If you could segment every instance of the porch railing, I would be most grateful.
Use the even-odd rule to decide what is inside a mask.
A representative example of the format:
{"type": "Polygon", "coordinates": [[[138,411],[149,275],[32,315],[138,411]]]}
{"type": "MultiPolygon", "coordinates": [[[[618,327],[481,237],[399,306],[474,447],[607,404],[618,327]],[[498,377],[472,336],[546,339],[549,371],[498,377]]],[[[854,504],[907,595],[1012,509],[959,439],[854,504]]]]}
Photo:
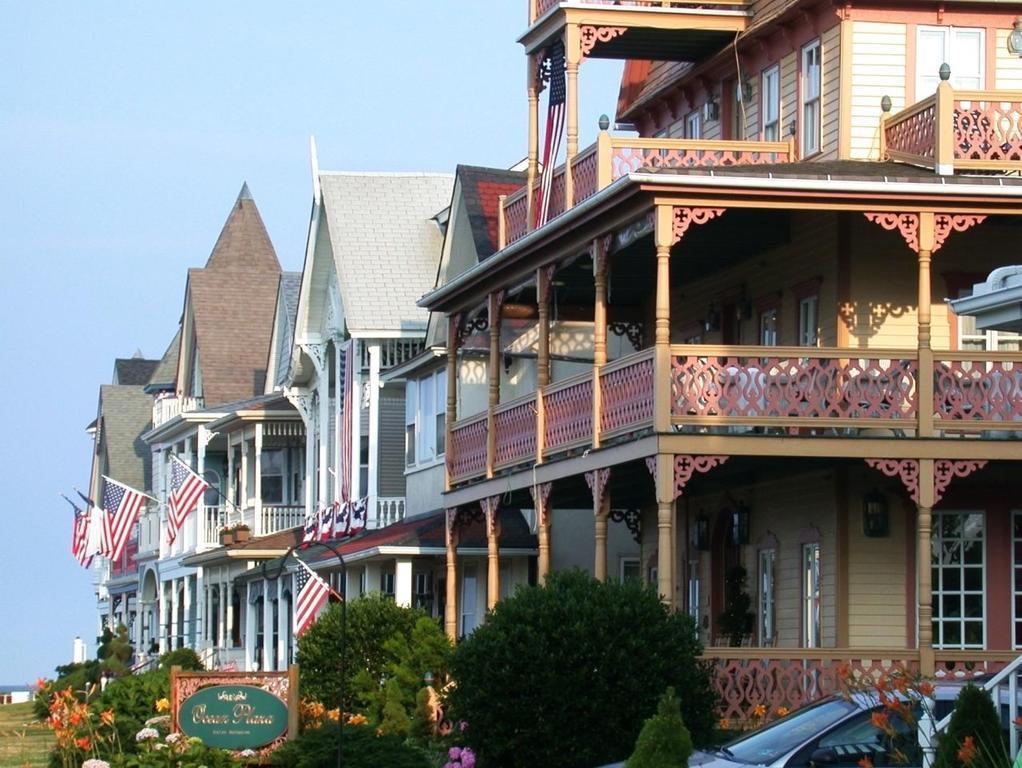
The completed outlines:
{"type": "MultiPolygon", "coordinates": [[[[606,131],[601,131],[596,143],[578,153],[572,160],[573,199],[568,200],[565,182],[565,165],[559,166],[553,172],[548,221],[595,194],[623,176],[644,169],[656,170],[667,169],[698,168],[790,162],[796,159],[793,142],[690,140],[661,138],[653,139],[613,137],[606,131]]],[[[503,234],[502,248],[518,240],[535,227],[535,221],[529,221],[526,188],[522,187],[504,199],[501,208],[502,220],[499,229],[503,234]]],[[[532,186],[532,202],[533,220],[537,213],[539,179],[532,186]]]]}
{"type": "Polygon", "coordinates": [[[987,438],[1015,438],[1022,429],[1022,353],[996,352],[937,352],[934,364],[934,415],[937,427],[946,431],[967,432],[981,430],[987,438]]]}
{"type": "Polygon", "coordinates": [[[451,435],[451,445],[447,453],[450,474],[454,480],[464,479],[485,473],[487,460],[487,414],[483,412],[459,421],[452,426],[451,435]]]}
{"type": "Polygon", "coordinates": [[[260,520],[261,525],[259,529],[260,535],[267,535],[294,528],[303,525],[305,512],[304,505],[263,505],[260,520]]]}
{"type": "Polygon", "coordinates": [[[495,466],[499,468],[536,457],[537,417],[536,395],[534,393],[502,404],[494,410],[494,426],[496,434],[496,443],[495,466]]]}
{"type": "Polygon", "coordinates": [[[591,442],[592,436],[593,412],[592,404],[593,390],[593,381],[592,374],[588,372],[567,378],[559,382],[549,385],[543,389],[543,404],[545,415],[544,444],[544,454],[551,453],[585,445],[591,442]]]}
{"type": "Polygon", "coordinates": [[[653,349],[651,348],[604,365],[600,371],[601,409],[601,436],[610,437],[653,421],[653,349]]]}
{"type": "MultiPolygon", "coordinates": [[[[747,5],[747,0],[714,0],[708,3],[695,0],[578,0],[585,5],[620,6],[627,8],[643,8],[667,10],[674,10],[690,8],[697,8],[704,9],[708,6],[743,7],[747,5]]],[[[529,0],[529,18],[530,24],[560,4],[561,0],[529,0]]]]}
{"type": "Polygon", "coordinates": [[[405,497],[377,497],[376,502],[376,516],[374,521],[371,521],[370,527],[382,528],[395,523],[399,522],[404,519],[405,513],[405,497]]]}
{"type": "Polygon", "coordinates": [[[200,546],[220,546],[219,532],[227,523],[227,511],[224,507],[209,505],[200,508],[202,516],[200,520],[200,546]]]}
{"type": "Polygon", "coordinates": [[[200,397],[171,397],[156,398],[153,403],[152,419],[154,428],[158,427],[180,414],[200,410],[204,407],[204,400],[200,397]]]}
{"type": "Polygon", "coordinates": [[[1022,91],[996,90],[956,90],[943,80],[935,93],[893,115],[885,115],[881,120],[881,157],[934,169],[941,174],[950,174],[960,170],[1009,171],[1022,169],[1022,91]]]}

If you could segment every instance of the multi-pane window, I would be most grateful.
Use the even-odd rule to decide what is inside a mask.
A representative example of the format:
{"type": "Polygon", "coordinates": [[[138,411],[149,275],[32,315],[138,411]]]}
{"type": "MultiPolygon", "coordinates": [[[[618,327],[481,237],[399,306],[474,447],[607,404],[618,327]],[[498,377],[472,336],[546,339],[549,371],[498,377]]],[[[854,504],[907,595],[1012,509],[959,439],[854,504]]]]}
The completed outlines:
{"type": "Polygon", "coordinates": [[[761,101],[761,109],[763,125],[763,139],[767,141],[775,141],[780,140],[780,70],[777,64],[763,71],[762,78],[761,101]]]}
{"type": "Polygon", "coordinates": [[[639,558],[629,557],[623,557],[620,561],[620,580],[622,584],[628,581],[641,581],[641,566],[639,558]]]}
{"type": "Polygon", "coordinates": [[[446,371],[440,370],[424,378],[406,383],[405,424],[405,433],[406,439],[405,454],[406,466],[412,466],[431,462],[444,454],[445,448],[446,394],[446,371]]]}
{"type": "Polygon", "coordinates": [[[758,631],[760,645],[773,645],[776,639],[775,632],[775,573],[776,549],[760,549],[758,561],[759,606],[758,631]]]}
{"type": "Polygon", "coordinates": [[[983,648],[985,643],[984,616],[984,555],[985,533],[983,512],[933,511],[931,543],[933,636],[934,647],[944,648],[983,648]]]}
{"type": "Polygon", "coordinates": [[[917,31],[916,70],[916,100],[922,99],[934,93],[939,83],[939,68],[944,63],[948,63],[951,71],[950,83],[956,89],[981,89],[984,85],[984,51],[985,47],[984,30],[980,28],[965,28],[920,26],[917,31]]]}
{"type": "Polygon", "coordinates": [[[282,504],[284,499],[285,451],[276,449],[274,450],[264,450],[260,458],[261,484],[261,498],[264,504],[282,504]]]}
{"type": "Polygon", "coordinates": [[[698,110],[689,113],[685,118],[685,139],[700,139],[702,136],[702,131],[701,116],[698,110]]]}
{"type": "Polygon", "coordinates": [[[776,307],[772,307],[761,312],[759,322],[759,342],[761,346],[776,346],[778,343],[778,311],[776,307]]]}
{"type": "Polygon", "coordinates": [[[802,544],[802,601],[803,647],[809,648],[820,647],[822,635],[821,610],[821,583],[820,546],[818,542],[802,544]]]}
{"type": "Polygon", "coordinates": [[[380,592],[385,596],[393,599],[395,594],[395,572],[381,572],[380,579],[380,592]]]}
{"type": "Polygon", "coordinates": [[[821,49],[819,39],[802,48],[802,156],[807,157],[820,151],[821,135],[821,49]]]}
{"type": "Polygon", "coordinates": [[[818,296],[814,294],[800,299],[799,304],[798,329],[798,345],[803,346],[816,346],[818,341],[818,296]]]}

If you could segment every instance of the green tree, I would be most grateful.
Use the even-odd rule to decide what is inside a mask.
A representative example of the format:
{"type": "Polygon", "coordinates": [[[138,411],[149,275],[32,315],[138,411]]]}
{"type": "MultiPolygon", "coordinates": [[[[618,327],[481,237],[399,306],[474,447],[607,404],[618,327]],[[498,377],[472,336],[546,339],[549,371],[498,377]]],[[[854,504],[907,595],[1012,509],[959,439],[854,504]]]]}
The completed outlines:
{"type": "Polygon", "coordinates": [[[120,623],[114,632],[108,627],[104,628],[102,636],[98,638],[99,644],[96,655],[101,662],[103,672],[112,677],[120,677],[130,672],[130,663],[134,654],[134,650],[129,637],[127,627],[120,623]]]}
{"type": "Polygon", "coordinates": [[[687,768],[689,757],[693,750],[691,735],[684,724],[678,699],[673,688],[669,687],[658,703],[657,713],[648,719],[644,723],[635,746],[635,750],[626,762],[625,768],[687,768]]]}
{"type": "Polygon", "coordinates": [[[623,584],[602,583],[579,571],[552,574],[544,586],[519,589],[514,596],[499,603],[484,623],[454,650],[451,668],[456,685],[449,695],[453,715],[469,723],[465,735],[483,764],[496,766],[538,764],[562,768],[589,767],[623,759],[631,752],[644,720],[656,710],[658,695],[670,685],[683,692],[680,708],[696,743],[706,743],[712,738],[717,703],[708,667],[697,658],[701,652],[691,617],[668,610],[652,589],[633,581],[623,584]]]}
{"type": "MultiPolygon", "coordinates": [[[[363,673],[377,682],[386,675],[388,662],[393,660],[393,654],[384,648],[387,641],[398,635],[410,638],[417,619],[425,615],[420,611],[398,606],[390,599],[375,593],[352,601],[347,606],[347,628],[344,647],[345,710],[350,711],[369,702],[356,697],[365,693],[364,686],[353,694],[352,681],[357,674],[363,673]]],[[[322,702],[328,709],[337,707],[340,687],[341,605],[334,602],[299,639],[296,657],[300,672],[300,684],[303,696],[322,702]]]]}
{"type": "Polygon", "coordinates": [[[204,666],[198,654],[192,648],[180,648],[164,653],[159,659],[158,664],[159,668],[169,672],[170,668],[174,666],[179,666],[184,671],[202,671],[204,666]]]}
{"type": "Polygon", "coordinates": [[[734,647],[740,646],[743,639],[751,634],[754,626],[754,615],[751,610],[751,598],[747,591],[747,573],[745,568],[739,565],[728,569],[725,578],[724,590],[725,608],[718,621],[724,635],[728,636],[730,645],[734,647]]]}
{"type": "Polygon", "coordinates": [[[963,688],[956,700],[951,719],[945,731],[938,738],[935,765],[939,768],[963,768],[967,764],[959,758],[959,753],[966,741],[969,737],[978,753],[975,765],[992,766],[1002,761],[1006,766],[1010,761],[1005,744],[998,714],[989,694],[970,683],[963,688]]]}

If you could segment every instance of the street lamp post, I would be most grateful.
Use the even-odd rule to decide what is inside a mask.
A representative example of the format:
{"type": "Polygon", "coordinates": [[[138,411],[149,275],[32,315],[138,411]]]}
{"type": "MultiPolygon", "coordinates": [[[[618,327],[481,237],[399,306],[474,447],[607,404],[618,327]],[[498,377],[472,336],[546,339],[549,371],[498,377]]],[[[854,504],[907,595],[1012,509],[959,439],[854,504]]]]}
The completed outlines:
{"type": "MultiPolygon", "coordinates": [[[[342,596],[341,603],[341,619],[339,652],[338,723],[337,768],[342,768],[343,742],[343,703],[345,692],[345,652],[346,630],[346,600],[342,596]]],[[[324,541],[313,541],[301,545],[302,549],[318,546],[328,550],[336,556],[340,567],[342,589],[346,589],[346,564],[340,552],[334,545],[324,541]]],[[[289,558],[293,556],[296,546],[291,546],[280,560],[280,564],[274,575],[270,576],[265,561],[262,565],[263,578],[273,581],[278,580],[282,574],[289,558]]]]}

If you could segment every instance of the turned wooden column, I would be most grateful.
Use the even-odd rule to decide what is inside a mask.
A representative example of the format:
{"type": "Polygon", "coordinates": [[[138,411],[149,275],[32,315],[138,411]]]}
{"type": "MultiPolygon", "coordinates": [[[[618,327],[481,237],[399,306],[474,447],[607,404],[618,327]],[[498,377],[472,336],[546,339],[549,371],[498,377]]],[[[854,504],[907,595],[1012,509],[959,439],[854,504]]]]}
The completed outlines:
{"type": "Polygon", "coordinates": [[[920,674],[926,677],[933,676],[935,669],[932,621],[932,587],[931,554],[932,510],[934,503],[934,460],[930,459],[919,460],[917,523],[918,638],[918,645],[920,660],[920,674]]]}
{"type": "Polygon", "coordinates": [[[599,449],[601,442],[602,408],[601,369],[607,362],[607,253],[601,238],[594,240],[592,246],[594,277],[594,353],[593,376],[593,409],[592,446],[599,449]]]}
{"type": "Polygon", "coordinates": [[[452,469],[454,453],[454,448],[452,442],[452,428],[457,419],[457,393],[458,371],[457,359],[459,342],[458,335],[459,322],[456,314],[447,318],[446,402],[445,439],[445,490],[450,490],[452,486],[452,469]]]}
{"type": "Polygon", "coordinates": [[[566,67],[565,73],[566,143],[565,178],[565,211],[574,205],[574,187],[572,170],[572,162],[578,152],[578,70],[581,58],[580,33],[578,25],[570,25],[565,28],[564,39],[566,67]]]}
{"type": "Polygon", "coordinates": [[[493,610],[499,600],[500,588],[499,559],[499,546],[500,524],[498,513],[500,497],[496,496],[481,500],[480,504],[484,513],[487,536],[487,610],[493,610]]]}
{"type": "Polygon", "coordinates": [[[670,251],[674,241],[673,220],[673,207],[665,205],[656,207],[655,219],[656,275],[655,300],[654,371],[654,431],[661,433],[669,432],[671,427],[671,378],[670,339],[670,251]]]}
{"type": "Polygon", "coordinates": [[[445,515],[446,571],[446,597],[444,615],[445,632],[450,640],[456,641],[458,637],[457,567],[457,509],[446,509],[445,515]]]}
{"type": "Polygon", "coordinates": [[[934,213],[924,212],[920,214],[919,231],[917,333],[918,371],[919,437],[932,437],[934,433],[933,404],[933,380],[934,360],[931,345],[931,261],[934,244],[934,213]]]}
{"type": "Polygon", "coordinates": [[[607,577],[607,545],[608,523],[610,508],[610,496],[608,487],[611,468],[604,468],[585,473],[585,480],[591,491],[592,495],[595,522],[594,539],[594,577],[600,581],[605,581],[607,577]]]}
{"type": "Polygon", "coordinates": [[[501,294],[492,292],[488,297],[488,311],[490,338],[489,361],[487,374],[489,388],[488,397],[487,434],[487,477],[493,477],[496,449],[495,410],[500,401],[501,357],[500,341],[501,323],[500,314],[501,294]]]}
{"type": "Polygon", "coordinates": [[[538,130],[539,101],[538,62],[536,56],[526,57],[527,72],[528,130],[527,170],[526,198],[527,214],[527,229],[532,229],[535,221],[534,198],[532,191],[538,174],[538,145],[539,141],[538,130]]]}
{"type": "Polygon", "coordinates": [[[537,517],[538,556],[537,561],[537,579],[539,584],[543,584],[550,571],[550,521],[548,501],[550,492],[552,488],[552,482],[531,487],[530,492],[532,496],[537,517]]]}
{"type": "Polygon", "coordinates": [[[674,460],[673,455],[661,454],[656,457],[655,481],[657,504],[658,556],[657,566],[658,570],[658,591],[665,604],[673,608],[675,603],[674,546],[675,535],[674,512],[675,495],[674,460]]]}

